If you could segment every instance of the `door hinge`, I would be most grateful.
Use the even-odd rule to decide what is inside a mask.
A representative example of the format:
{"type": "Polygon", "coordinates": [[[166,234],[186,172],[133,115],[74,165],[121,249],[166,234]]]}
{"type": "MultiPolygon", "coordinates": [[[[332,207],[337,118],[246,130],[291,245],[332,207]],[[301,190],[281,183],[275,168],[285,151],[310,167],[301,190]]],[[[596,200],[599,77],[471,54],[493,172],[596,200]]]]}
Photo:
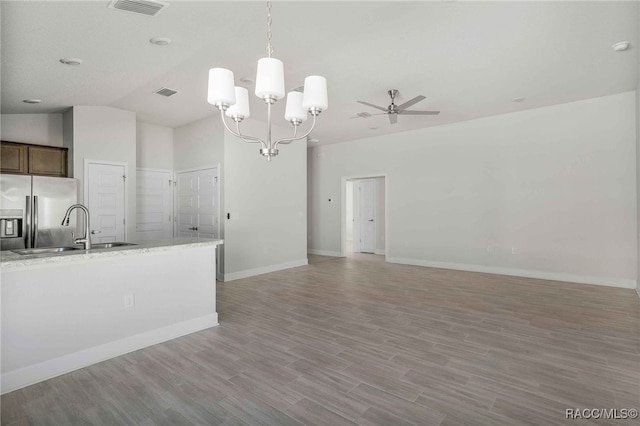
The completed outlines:
{"type": "Polygon", "coordinates": [[[214,182],[217,183],[218,181],[218,177],[216,177],[218,176],[214,177],[214,182]]]}
{"type": "Polygon", "coordinates": [[[126,224],[126,219],[123,219],[123,225],[126,224]]]}
{"type": "Polygon", "coordinates": [[[126,175],[123,175],[122,177],[124,182],[126,182],[126,177],[127,179],[126,175]]]}
{"type": "Polygon", "coordinates": [[[171,186],[173,181],[170,179],[169,178],[168,184],[169,182],[169,186],[171,186]]]}

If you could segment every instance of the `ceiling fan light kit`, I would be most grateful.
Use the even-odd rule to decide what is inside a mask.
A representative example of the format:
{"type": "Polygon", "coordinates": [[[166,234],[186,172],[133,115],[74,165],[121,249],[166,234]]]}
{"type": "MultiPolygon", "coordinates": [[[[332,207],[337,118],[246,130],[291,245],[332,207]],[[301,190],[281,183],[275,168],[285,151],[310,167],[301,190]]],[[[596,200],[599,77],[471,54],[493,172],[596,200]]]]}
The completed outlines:
{"type": "Polygon", "coordinates": [[[371,114],[374,115],[387,114],[389,117],[390,124],[397,124],[397,115],[436,115],[440,113],[440,111],[422,111],[408,110],[408,108],[425,99],[425,96],[421,95],[417,96],[406,102],[400,105],[395,105],[395,99],[398,94],[398,89],[392,89],[387,92],[391,99],[391,104],[386,107],[376,105],[363,101],[357,101],[357,102],[382,111],[384,113],[376,114],[371,114]]]}
{"type": "Polygon", "coordinates": [[[255,137],[242,134],[240,130],[240,123],[250,116],[248,92],[246,88],[235,86],[233,72],[223,68],[213,68],[209,70],[209,80],[207,101],[219,109],[224,126],[230,133],[249,143],[259,143],[261,147],[259,153],[266,157],[268,161],[279,153],[278,144],[288,144],[296,140],[306,139],[315,128],[317,116],[328,108],[327,81],[323,76],[309,76],[305,78],[303,92],[295,90],[288,93],[286,97],[285,119],[294,126],[293,137],[280,139],[276,141],[272,141],[271,123],[272,117],[271,110],[274,103],[285,97],[284,68],[282,61],[271,57],[273,50],[271,40],[271,1],[267,1],[268,12],[267,17],[267,57],[261,58],[258,62],[255,84],[255,95],[264,101],[267,107],[267,134],[265,140],[255,137]],[[304,135],[298,135],[298,126],[308,119],[308,114],[312,115],[313,121],[310,129],[304,135]],[[231,129],[226,121],[225,115],[235,121],[236,129],[231,129]]]}

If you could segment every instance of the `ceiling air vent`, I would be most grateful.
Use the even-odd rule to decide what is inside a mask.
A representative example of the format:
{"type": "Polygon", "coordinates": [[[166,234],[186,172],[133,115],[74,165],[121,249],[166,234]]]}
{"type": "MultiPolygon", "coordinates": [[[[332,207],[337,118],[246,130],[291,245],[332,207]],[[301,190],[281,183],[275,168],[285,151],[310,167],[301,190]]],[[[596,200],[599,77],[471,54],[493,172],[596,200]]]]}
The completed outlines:
{"type": "Polygon", "coordinates": [[[152,16],[156,16],[167,7],[169,6],[169,4],[156,1],[144,0],[113,0],[108,6],[108,8],[116,9],[131,12],[152,16]]]}
{"type": "Polygon", "coordinates": [[[163,87],[153,92],[155,93],[166,97],[170,97],[179,93],[177,90],[172,89],[164,87],[163,87]]]}

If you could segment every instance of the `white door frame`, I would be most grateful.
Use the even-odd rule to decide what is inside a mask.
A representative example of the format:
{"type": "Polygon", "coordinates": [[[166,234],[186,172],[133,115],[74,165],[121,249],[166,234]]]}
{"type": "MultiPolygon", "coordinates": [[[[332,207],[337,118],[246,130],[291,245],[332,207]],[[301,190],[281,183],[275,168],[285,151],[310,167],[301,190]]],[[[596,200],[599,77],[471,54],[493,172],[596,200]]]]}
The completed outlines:
{"type": "Polygon", "coordinates": [[[389,231],[388,220],[389,190],[388,192],[389,184],[389,179],[388,174],[384,173],[385,174],[372,174],[364,175],[342,176],[341,179],[341,249],[340,253],[341,257],[346,257],[346,240],[347,236],[346,227],[347,206],[346,193],[346,184],[348,180],[360,180],[367,179],[384,178],[385,185],[384,188],[385,193],[384,200],[384,204],[385,218],[384,222],[385,228],[385,260],[389,250],[389,231]]]}
{"type": "Polygon", "coordinates": [[[128,188],[127,179],[129,179],[128,167],[128,163],[110,161],[86,159],[85,157],[84,161],[83,182],[83,205],[87,206],[89,197],[89,167],[91,164],[95,164],[115,166],[123,166],[125,175],[124,196],[124,215],[125,219],[124,234],[124,242],[128,239],[127,230],[130,224],[130,218],[128,212],[128,188]]]}
{"type": "MultiPolygon", "coordinates": [[[[175,198],[176,195],[175,184],[177,180],[177,174],[182,173],[202,171],[214,169],[217,169],[217,173],[218,179],[216,183],[218,195],[217,211],[218,229],[219,234],[218,239],[223,239],[223,234],[224,232],[221,226],[223,222],[220,217],[221,211],[221,194],[220,190],[221,172],[221,166],[219,162],[217,164],[195,168],[186,169],[174,171],[173,176],[174,187],[173,196],[173,233],[174,237],[177,236],[177,224],[176,220],[177,216],[177,204],[175,198]]],[[[221,250],[215,250],[218,252],[221,250]]]]}

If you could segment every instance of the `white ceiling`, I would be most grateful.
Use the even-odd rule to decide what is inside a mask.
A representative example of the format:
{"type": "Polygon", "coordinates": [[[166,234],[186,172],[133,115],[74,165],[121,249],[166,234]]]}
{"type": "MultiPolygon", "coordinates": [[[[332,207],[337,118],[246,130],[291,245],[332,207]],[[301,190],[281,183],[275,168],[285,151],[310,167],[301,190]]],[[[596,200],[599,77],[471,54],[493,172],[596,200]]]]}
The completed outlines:
{"type": "MultiPolygon", "coordinates": [[[[273,32],[274,56],[284,61],[287,90],[302,84],[305,75],[317,74],[326,76],[329,82],[329,109],[320,116],[315,136],[323,143],[339,142],[634,90],[638,79],[638,2],[382,2],[276,1],[273,7],[273,32]],[[397,124],[391,125],[385,115],[350,120],[357,112],[377,112],[355,101],[362,100],[381,105],[388,105],[387,89],[399,89],[398,104],[420,94],[428,98],[410,109],[441,109],[439,116],[400,116],[397,124]],[[627,52],[615,53],[610,46],[626,39],[633,43],[627,52]],[[527,97],[523,103],[513,103],[515,97],[527,97]]],[[[2,114],[60,112],[73,105],[103,105],[135,111],[141,121],[175,127],[218,113],[206,100],[208,68],[225,67],[234,70],[237,85],[240,77],[255,78],[256,61],[263,56],[266,43],[266,2],[168,1],[171,5],[156,18],[106,8],[110,1],[1,1],[1,110],[2,114]],[[173,43],[165,47],[153,46],[148,40],[156,36],[170,37],[173,43]],[[66,56],[84,59],[82,66],[65,66],[58,61],[66,56]],[[181,92],[168,99],[152,92],[164,86],[181,92]],[[22,99],[42,98],[41,105],[23,104],[22,99]]],[[[252,117],[264,120],[266,115],[261,102],[255,98],[251,100],[252,117]]],[[[283,117],[284,101],[276,105],[276,117],[283,117]]]]}

